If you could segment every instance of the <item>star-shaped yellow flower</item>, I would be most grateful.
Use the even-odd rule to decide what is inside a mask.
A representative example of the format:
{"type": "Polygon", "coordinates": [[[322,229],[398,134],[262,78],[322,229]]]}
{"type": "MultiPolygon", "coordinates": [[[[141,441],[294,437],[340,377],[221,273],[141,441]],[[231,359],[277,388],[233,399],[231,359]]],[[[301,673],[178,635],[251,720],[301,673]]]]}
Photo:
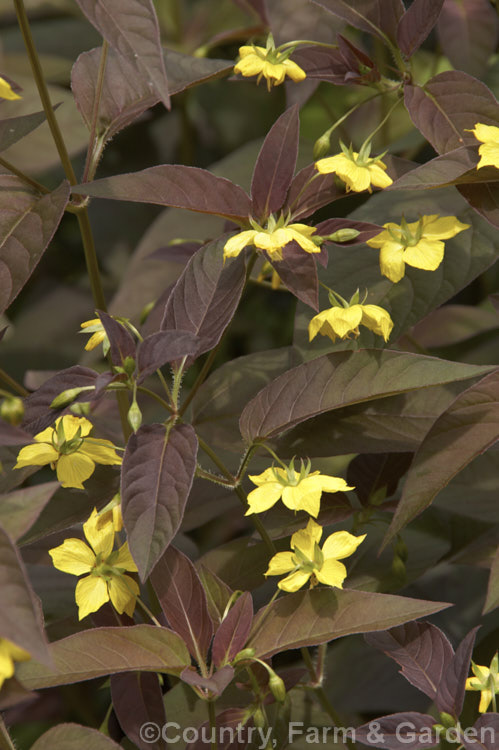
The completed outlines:
{"type": "Polygon", "coordinates": [[[310,473],[310,461],[306,467],[302,462],[300,472],[296,472],[292,463],[286,469],[273,467],[266,469],[261,475],[253,475],[248,478],[258,487],[247,495],[249,507],[245,515],[264,512],[269,509],[281,498],[285,506],[294,511],[305,510],[313,517],[317,517],[320,509],[320,501],[322,492],[336,492],[354,489],[341,478],[323,475],[318,471],[310,473]]]}
{"type": "Polygon", "coordinates": [[[15,669],[14,664],[15,661],[28,661],[32,656],[26,651],[18,646],[8,639],[0,637],[0,689],[1,689],[5,680],[11,678],[14,674],[15,669]]]}
{"type": "MultiPolygon", "coordinates": [[[[499,663],[498,654],[496,653],[491,662],[490,667],[480,666],[472,662],[472,669],[474,676],[467,679],[465,689],[472,691],[480,691],[481,695],[479,707],[479,712],[482,713],[486,712],[491,702],[495,702],[495,695],[499,693],[499,663]]],[[[495,704],[493,710],[496,711],[495,704]]]]}
{"type": "Polygon", "coordinates": [[[90,351],[96,348],[101,343],[103,343],[103,354],[106,355],[110,347],[108,337],[100,319],[96,318],[83,322],[80,326],[83,330],[78,333],[90,333],[92,334],[85,346],[85,350],[90,351]]]}
{"type": "Polygon", "coordinates": [[[476,139],[482,143],[479,148],[478,152],[481,158],[477,165],[477,169],[487,166],[493,166],[499,169],[499,127],[477,123],[474,128],[470,130],[474,135],[476,139]]]}
{"type": "Polygon", "coordinates": [[[49,550],[54,566],[61,571],[77,576],[88,574],[76,584],[75,597],[79,610],[79,620],[98,609],[109,600],[120,614],[125,612],[132,617],[139,588],[134,579],[124,573],[125,571],[137,572],[137,567],[130,554],[127,541],[119,550],[113,551],[115,531],[112,520],[101,518],[95,508],[89,519],[83,526],[84,533],[89,545],[77,538],[66,539],[62,545],[49,550]]]}
{"type": "Polygon", "coordinates": [[[419,269],[433,271],[439,267],[443,259],[445,246],[443,241],[453,237],[470,226],[461,222],[454,216],[441,216],[437,215],[424,215],[416,222],[408,223],[403,219],[400,225],[390,222],[383,225],[386,229],[366,243],[371,247],[381,249],[380,256],[381,273],[395,283],[404,277],[406,264],[419,269]]]}
{"type": "Polygon", "coordinates": [[[93,426],[87,419],[70,415],[66,415],[57,419],[54,426],[46,429],[34,436],[35,443],[22,448],[19,454],[15,469],[27,466],[41,466],[49,464],[56,469],[58,479],[63,487],[69,487],[83,489],[83,482],[90,477],[94,470],[96,463],[107,465],[119,465],[123,462],[121,458],[115,451],[115,447],[111,441],[103,439],[97,439],[88,436],[93,426]]]}
{"type": "Polygon", "coordinates": [[[291,538],[291,544],[292,552],[278,552],[270,561],[265,576],[289,574],[278,583],[278,588],[288,592],[295,592],[311,579],[311,589],[319,582],[334,587],[343,588],[343,582],[347,574],[346,568],[339,560],[352,555],[367,535],[357,537],[345,531],[336,532],[329,536],[321,549],[319,543],[324,529],[310,518],[307,527],[293,534],[291,538]]]}
{"type": "Polygon", "coordinates": [[[267,49],[262,47],[246,45],[239,48],[239,60],[234,67],[234,72],[246,77],[258,76],[257,83],[259,83],[262,77],[266,79],[268,90],[274,85],[276,86],[282,84],[286,76],[295,82],[300,82],[306,78],[306,74],[304,70],[289,58],[289,52],[281,53],[274,48],[267,49]]]}
{"type": "Polygon", "coordinates": [[[393,322],[387,311],[375,305],[354,304],[348,307],[336,306],[323,311],[311,319],[308,329],[310,342],[318,333],[325,336],[329,336],[334,343],[337,337],[342,339],[347,338],[351,333],[356,338],[359,334],[359,325],[363,325],[378,335],[382,336],[387,341],[393,327],[393,322]]]}
{"type": "Polygon", "coordinates": [[[380,157],[372,157],[347,149],[341,144],[343,152],[317,161],[314,166],[320,174],[336,173],[345,184],[347,192],[351,191],[360,192],[366,190],[372,192],[372,187],[387,188],[393,181],[386,173],[386,166],[380,157]]]}
{"type": "Polygon", "coordinates": [[[15,92],[12,88],[10,84],[4,78],[0,76],[0,98],[10,100],[18,100],[23,98],[15,92]]]}
{"type": "Polygon", "coordinates": [[[272,215],[268,221],[266,227],[261,227],[251,218],[250,222],[254,229],[242,231],[227,240],[224,247],[224,258],[230,258],[237,257],[243,249],[249,245],[253,245],[257,248],[264,251],[274,260],[282,260],[282,249],[294,240],[307,253],[320,253],[323,238],[319,236],[313,237],[317,228],[299,223],[287,224],[282,216],[277,222],[272,215]]]}

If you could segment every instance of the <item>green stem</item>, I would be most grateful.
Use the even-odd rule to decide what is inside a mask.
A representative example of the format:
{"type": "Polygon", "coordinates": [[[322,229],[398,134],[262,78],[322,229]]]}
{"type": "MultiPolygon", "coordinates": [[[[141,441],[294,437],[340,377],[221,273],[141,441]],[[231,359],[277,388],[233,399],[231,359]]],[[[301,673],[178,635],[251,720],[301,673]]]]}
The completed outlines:
{"type": "Polygon", "coordinates": [[[20,396],[25,397],[29,395],[29,391],[16,381],[1,368],[0,369],[0,379],[9,387],[20,395],[20,396]]]}
{"type": "Polygon", "coordinates": [[[5,724],[0,714],[0,750],[16,750],[15,746],[12,741],[9,734],[5,724]]]}
{"type": "Polygon", "coordinates": [[[260,443],[259,445],[269,452],[272,457],[285,469],[289,468],[286,465],[269,446],[265,443],[260,443]]]}
{"type": "Polygon", "coordinates": [[[209,457],[212,461],[217,467],[224,476],[234,485],[235,481],[235,477],[231,473],[207,443],[198,435],[199,446],[209,457]]]}
{"type": "Polygon", "coordinates": [[[383,127],[388,120],[394,110],[398,105],[402,99],[397,99],[395,103],[391,106],[387,113],[381,121],[364,142],[363,146],[361,148],[361,152],[364,145],[372,140],[378,131],[383,128],[383,127]]]}
{"type": "Polygon", "coordinates": [[[218,750],[217,734],[216,729],[217,729],[216,720],[215,701],[207,701],[209,724],[211,732],[212,739],[211,740],[211,750],[218,750]]]}
{"type": "Polygon", "coordinates": [[[137,386],[137,390],[143,393],[148,395],[153,398],[159,403],[161,404],[163,408],[171,413],[174,412],[170,404],[158,394],[146,387],[142,386],[137,386]]]}
{"type": "Polygon", "coordinates": [[[139,596],[136,596],[136,602],[147,616],[152,621],[155,626],[159,627],[163,627],[145,603],[141,600],[139,596]]]}
{"type": "Polygon", "coordinates": [[[89,219],[87,207],[80,209],[77,213],[77,217],[83,245],[87,270],[89,276],[95,308],[107,313],[107,308],[104,296],[100,275],[93,235],[89,219]]]}
{"type": "Polygon", "coordinates": [[[46,187],[37,181],[33,179],[18,169],[8,161],[2,157],[0,157],[0,165],[9,171],[34,188],[41,193],[46,194],[51,191],[46,187]]]}

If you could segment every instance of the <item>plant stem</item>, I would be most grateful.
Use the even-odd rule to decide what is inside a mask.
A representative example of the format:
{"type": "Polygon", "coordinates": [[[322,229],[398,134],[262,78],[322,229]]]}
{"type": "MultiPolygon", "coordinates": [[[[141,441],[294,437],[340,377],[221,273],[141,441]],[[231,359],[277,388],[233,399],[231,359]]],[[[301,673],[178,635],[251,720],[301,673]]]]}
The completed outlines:
{"type": "Polygon", "coordinates": [[[1,368],[0,369],[0,379],[9,387],[20,395],[20,396],[25,397],[29,395],[29,391],[16,381],[1,368]]]}
{"type": "Polygon", "coordinates": [[[208,712],[209,722],[211,733],[211,750],[217,750],[218,746],[216,728],[217,730],[216,722],[215,701],[207,701],[208,712]]]}
{"type": "Polygon", "coordinates": [[[145,603],[141,600],[139,596],[136,596],[136,602],[147,616],[148,616],[155,626],[162,627],[161,623],[157,619],[145,603]]]}
{"type": "Polygon", "coordinates": [[[5,724],[0,714],[0,750],[16,750],[15,746],[12,741],[9,734],[5,724]]]}
{"type": "Polygon", "coordinates": [[[8,161],[2,157],[0,157],[0,165],[40,192],[46,194],[50,192],[48,188],[37,181],[33,179],[18,169],[8,161]]]}
{"type": "Polygon", "coordinates": [[[137,386],[137,390],[143,393],[148,395],[153,398],[159,403],[163,406],[163,408],[171,413],[173,412],[172,406],[158,394],[146,387],[142,386],[137,386]]]}

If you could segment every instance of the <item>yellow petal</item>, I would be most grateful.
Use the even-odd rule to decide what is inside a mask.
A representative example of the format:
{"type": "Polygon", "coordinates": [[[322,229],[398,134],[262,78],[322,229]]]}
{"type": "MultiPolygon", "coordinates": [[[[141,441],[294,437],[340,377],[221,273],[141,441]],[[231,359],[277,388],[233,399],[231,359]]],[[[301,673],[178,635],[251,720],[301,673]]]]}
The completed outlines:
{"type": "Polygon", "coordinates": [[[264,58],[267,53],[266,49],[262,47],[249,45],[245,45],[240,47],[238,51],[239,57],[243,58],[252,55],[258,56],[259,52],[264,58]]]}
{"type": "Polygon", "coordinates": [[[365,538],[366,535],[362,535],[358,537],[351,534],[345,531],[339,531],[329,536],[324,543],[322,551],[326,560],[332,558],[337,560],[345,558],[353,554],[365,538]]]}
{"type": "Polygon", "coordinates": [[[89,519],[83,525],[83,530],[86,538],[93,549],[96,555],[101,554],[104,560],[109,556],[113,548],[115,532],[112,520],[106,522],[106,518],[100,517],[95,507],[89,519]]]}
{"type": "Polygon", "coordinates": [[[265,576],[274,575],[282,575],[292,570],[297,566],[292,552],[287,552],[282,552],[278,553],[271,558],[267,571],[266,570],[265,576]]]}
{"type": "Polygon", "coordinates": [[[265,61],[259,58],[256,54],[252,53],[252,54],[249,53],[241,58],[234,67],[234,72],[239,73],[245,77],[249,77],[260,74],[262,72],[265,61]]]}
{"type": "Polygon", "coordinates": [[[116,567],[122,568],[131,572],[138,572],[137,566],[130,553],[127,541],[120,548],[116,559],[113,564],[116,567]]]}
{"type": "Polygon", "coordinates": [[[479,705],[479,709],[478,709],[480,713],[485,713],[487,710],[492,700],[492,692],[489,688],[481,691],[481,696],[479,705]]]}
{"type": "Polygon", "coordinates": [[[244,248],[248,245],[253,244],[256,233],[254,230],[249,230],[238,233],[225,242],[224,250],[224,258],[231,257],[237,257],[244,248]]]}
{"type": "Polygon", "coordinates": [[[267,60],[263,64],[263,70],[262,68],[263,75],[266,79],[272,81],[276,85],[280,85],[284,81],[286,74],[286,69],[282,63],[273,63],[267,60]]]}
{"type": "Polygon", "coordinates": [[[130,616],[132,615],[135,607],[136,598],[140,591],[138,584],[129,576],[124,575],[118,576],[113,575],[109,583],[109,595],[112,603],[116,610],[121,614],[125,612],[130,616]]]}
{"type": "Polygon", "coordinates": [[[345,338],[351,332],[356,330],[362,319],[362,310],[360,305],[354,305],[348,308],[338,307],[331,308],[328,312],[327,321],[334,332],[336,334],[341,338],[345,338]]]}
{"type": "Polygon", "coordinates": [[[84,347],[86,351],[91,351],[98,346],[106,339],[107,335],[105,331],[97,331],[91,336],[87,342],[84,347]]]}
{"type": "MultiPolygon", "coordinates": [[[[471,225],[460,222],[455,216],[447,216],[431,215],[422,217],[423,239],[442,240],[451,238],[469,227],[471,225]]],[[[410,223],[409,227],[413,227],[410,223]]]]}
{"type": "Polygon", "coordinates": [[[380,307],[375,305],[362,305],[362,319],[361,323],[374,332],[375,334],[383,336],[384,340],[387,341],[392,330],[394,324],[390,316],[387,311],[380,307]]]}
{"type": "Polygon", "coordinates": [[[322,335],[327,335],[327,322],[328,310],[326,310],[313,317],[310,322],[308,327],[309,337],[309,341],[312,341],[315,336],[319,333],[322,335]]]}
{"type": "Polygon", "coordinates": [[[315,168],[319,173],[324,174],[336,173],[338,167],[344,166],[344,162],[346,158],[344,154],[338,154],[331,157],[327,157],[319,160],[315,163],[315,168]]]}
{"type": "Polygon", "coordinates": [[[60,482],[62,487],[68,487],[84,489],[82,482],[89,478],[95,469],[95,464],[91,459],[77,451],[73,453],[61,456],[57,463],[57,477],[60,482]]]}
{"type": "Polygon", "coordinates": [[[285,69],[285,73],[295,82],[300,82],[306,78],[306,73],[301,67],[291,60],[287,59],[282,63],[285,69]]]}
{"type": "Polygon", "coordinates": [[[408,247],[404,252],[403,258],[406,264],[424,270],[432,271],[437,269],[440,265],[444,256],[445,244],[439,240],[428,240],[423,237],[414,247],[408,247]]]}
{"type": "Polygon", "coordinates": [[[347,573],[345,566],[340,562],[335,559],[326,559],[320,569],[315,571],[315,575],[318,581],[327,585],[339,588],[343,587],[342,585],[347,573]]]}
{"type": "Polygon", "coordinates": [[[75,592],[75,597],[76,603],[79,609],[79,620],[81,620],[89,614],[96,611],[109,600],[108,586],[105,580],[98,576],[88,576],[78,581],[75,592]]]}
{"type": "Polygon", "coordinates": [[[63,544],[48,551],[55,567],[64,572],[79,576],[90,572],[95,562],[95,555],[85,542],[79,539],[73,538],[64,540],[63,544]]]}
{"type": "Polygon", "coordinates": [[[314,517],[317,517],[320,509],[320,500],[322,492],[321,487],[314,484],[305,484],[305,479],[297,486],[283,487],[282,498],[283,503],[290,509],[294,511],[304,510],[314,517]]]}
{"type": "Polygon", "coordinates": [[[37,442],[43,443],[47,443],[52,446],[52,440],[55,433],[54,427],[51,426],[36,435],[32,438],[37,442]]]}
{"type": "Polygon", "coordinates": [[[310,253],[317,253],[321,251],[321,247],[315,244],[307,235],[303,232],[292,229],[290,225],[287,230],[292,240],[296,241],[303,250],[310,253]]]}
{"type": "Polygon", "coordinates": [[[245,514],[246,515],[264,512],[274,505],[281,497],[283,490],[283,486],[276,482],[272,483],[268,483],[257,488],[248,494],[248,501],[249,507],[245,514]]]}
{"type": "Polygon", "coordinates": [[[67,415],[57,419],[55,425],[58,426],[62,420],[62,423],[66,440],[71,440],[79,432],[80,436],[84,437],[89,434],[93,427],[92,423],[85,418],[72,415],[67,415]]]}
{"type": "Polygon", "coordinates": [[[249,475],[249,478],[255,485],[260,486],[269,482],[276,483],[276,474],[284,480],[286,479],[286,473],[283,468],[277,467],[270,467],[263,472],[259,475],[249,475]]]}
{"type": "Polygon", "coordinates": [[[499,127],[487,125],[481,123],[477,123],[472,131],[476,139],[482,142],[499,142],[499,127]]]}
{"type": "Polygon", "coordinates": [[[14,91],[9,83],[2,77],[0,77],[0,98],[10,100],[18,100],[23,98],[14,91]]]}
{"type": "Polygon", "coordinates": [[[298,590],[310,579],[311,573],[300,570],[298,570],[285,578],[278,582],[278,588],[285,591],[290,592],[294,592],[298,590]]]}
{"type": "Polygon", "coordinates": [[[1,688],[5,679],[8,679],[13,676],[15,670],[14,661],[28,661],[32,656],[26,651],[16,645],[8,639],[0,637],[0,688],[1,688]]]}
{"type": "Polygon", "coordinates": [[[107,465],[119,465],[123,462],[121,456],[117,454],[114,444],[108,440],[88,437],[84,440],[82,445],[78,450],[79,455],[80,454],[86,455],[96,463],[107,465]]]}
{"type": "Polygon", "coordinates": [[[491,166],[499,168],[499,143],[487,143],[480,146],[479,149],[480,160],[477,165],[477,169],[487,166],[491,166]]]}
{"type": "Polygon", "coordinates": [[[381,248],[379,256],[381,273],[394,283],[396,283],[402,279],[405,273],[404,250],[400,243],[393,242],[386,242],[381,248]]]}
{"type": "Polygon", "coordinates": [[[308,559],[312,560],[314,556],[315,544],[319,543],[324,529],[312,519],[309,520],[306,528],[294,533],[291,538],[291,545],[292,549],[298,549],[303,552],[308,559]]]}
{"type": "Polygon", "coordinates": [[[381,188],[385,188],[394,182],[393,181],[386,172],[386,166],[380,161],[368,165],[368,169],[370,174],[371,179],[371,183],[375,186],[381,188]]]}
{"type": "Polygon", "coordinates": [[[324,475],[319,475],[318,479],[321,485],[322,491],[327,492],[331,492],[345,491],[355,489],[355,487],[348,485],[346,481],[342,478],[324,475]]]}
{"type": "Polygon", "coordinates": [[[465,688],[465,690],[474,690],[472,691],[480,690],[482,682],[476,677],[470,677],[466,679],[465,688]]]}
{"type": "Polygon", "coordinates": [[[17,462],[14,468],[16,469],[28,466],[42,466],[57,461],[59,457],[58,451],[50,445],[43,443],[37,443],[23,447],[19,452],[17,462]]]}
{"type": "MultiPolygon", "coordinates": [[[[398,235],[402,235],[401,234],[400,226],[390,221],[389,223],[382,225],[388,229],[386,229],[380,232],[379,234],[368,240],[366,242],[370,247],[377,248],[381,248],[384,244],[388,242],[393,243],[394,241],[392,236],[388,230],[389,229],[396,232],[398,231],[398,235]]],[[[403,245],[400,246],[403,248],[403,245]]]]}
{"type": "Polygon", "coordinates": [[[367,166],[359,166],[353,161],[346,158],[344,164],[336,170],[338,175],[346,184],[348,190],[359,192],[366,190],[370,187],[371,181],[371,176],[367,166]]]}

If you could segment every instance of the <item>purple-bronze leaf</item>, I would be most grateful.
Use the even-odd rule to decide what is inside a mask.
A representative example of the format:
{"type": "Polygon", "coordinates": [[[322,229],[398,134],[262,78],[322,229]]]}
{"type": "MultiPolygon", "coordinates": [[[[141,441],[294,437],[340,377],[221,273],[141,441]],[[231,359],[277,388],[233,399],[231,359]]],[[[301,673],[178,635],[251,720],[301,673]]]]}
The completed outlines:
{"type": "Polygon", "coordinates": [[[23,561],[14,543],[4,529],[0,525],[0,589],[2,593],[2,606],[0,610],[0,637],[11,641],[45,664],[51,663],[46,636],[44,630],[40,603],[30,584],[23,561]]]}
{"type": "Polygon", "coordinates": [[[187,668],[181,673],[180,678],[186,683],[206,690],[216,696],[220,695],[231,682],[234,675],[234,670],[230,665],[226,665],[209,677],[203,677],[192,668],[187,668]]]}
{"type": "Polygon", "coordinates": [[[7,118],[0,121],[0,152],[5,150],[31,132],[44,122],[46,118],[43,110],[35,113],[11,118],[7,118]]]}
{"type": "MultiPolygon", "coordinates": [[[[226,237],[206,244],[192,257],[179,278],[167,302],[161,329],[171,331],[190,331],[199,338],[199,346],[196,354],[199,355],[211,349],[217,344],[235,312],[244,286],[245,278],[244,255],[224,262],[223,251],[226,237]]],[[[187,361],[188,365],[193,361],[191,356],[187,361]]]]}
{"type": "Polygon", "coordinates": [[[492,559],[486,598],[483,610],[483,614],[487,614],[499,606],[499,547],[498,547],[495,554],[492,559]]]}
{"type": "Polygon", "coordinates": [[[13,491],[8,494],[0,495],[0,524],[13,540],[17,541],[21,537],[30,529],[54,494],[60,487],[59,482],[47,482],[13,491]]]}
{"type": "Polygon", "coordinates": [[[497,182],[493,183],[489,182],[488,184],[476,184],[458,185],[458,189],[461,194],[473,208],[495,227],[499,227],[499,186],[497,182]]]}
{"type": "Polygon", "coordinates": [[[414,0],[399,22],[397,30],[397,42],[403,54],[409,57],[418,49],[427,37],[437,22],[443,6],[444,0],[414,0]]]}
{"type": "Polygon", "coordinates": [[[394,190],[405,189],[409,190],[428,189],[446,185],[474,182],[487,181],[487,177],[491,176],[492,168],[476,170],[476,165],[478,161],[478,153],[477,145],[462,146],[435,158],[405,173],[390,185],[386,190],[394,190]],[[489,174],[484,175],[485,171],[489,174]]]}
{"type": "Polygon", "coordinates": [[[266,0],[234,0],[235,4],[239,6],[241,9],[255,13],[263,24],[267,26],[269,25],[269,21],[266,4],[266,0]]]}
{"type": "Polygon", "coordinates": [[[32,442],[32,436],[19,427],[10,424],[0,419],[0,446],[26,445],[32,442]]]}
{"type": "Polygon", "coordinates": [[[490,372],[490,367],[459,364],[421,355],[385,350],[366,350],[354,352],[343,351],[322,356],[291,369],[264,387],[245,407],[240,418],[240,432],[246,441],[275,436],[310,418],[331,410],[362,402],[426,387],[462,380],[490,372]]]}
{"type": "Polygon", "coordinates": [[[225,178],[216,176],[204,169],[179,165],[159,165],[138,172],[118,175],[83,184],[74,188],[74,192],[95,197],[153,204],[188,209],[196,212],[212,214],[245,221],[250,213],[251,205],[249,197],[242,188],[225,178]]]}
{"type": "Polygon", "coordinates": [[[380,633],[372,633],[365,636],[367,643],[382,651],[402,667],[401,674],[413,685],[427,695],[430,699],[434,700],[436,696],[438,687],[444,673],[454,656],[454,651],[448,639],[440,629],[430,623],[424,622],[409,622],[405,624],[380,633]]]}
{"type": "Polygon", "coordinates": [[[412,462],[398,507],[384,541],[384,546],[410,521],[430,505],[434,498],[455,476],[477,456],[484,452],[499,439],[499,369],[491,373],[460,394],[434,423],[416,453],[412,462]]]}
{"type": "Polygon", "coordinates": [[[313,46],[300,48],[294,53],[293,58],[306,72],[308,78],[328,81],[337,85],[345,85],[353,83],[370,83],[380,79],[380,74],[371,58],[342,35],[337,34],[338,49],[329,49],[313,46]]]}
{"type": "MultiPolygon", "coordinates": [[[[218,743],[219,750],[244,750],[248,743],[249,731],[240,732],[239,727],[253,727],[252,719],[247,720],[247,710],[243,708],[229,708],[217,714],[216,718],[217,726],[222,728],[231,728],[233,732],[226,732],[222,733],[218,743]]],[[[203,729],[209,737],[209,722],[205,721],[199,728],[199,732],[198,739],[186,745],[186,750],[206,750],[206,744],[203,738],[203,729]]]]}
{"type": "Polygon", "coordinates": [[[192,562],[180,551],[170,546],[162,556],[156,565],[151,575],[151,581],[161,606],[170,626],[183,638],[191,654],[197,661],[202,663],[206,658],[213,633],[213,626],[209,613],[205,592],[192,562]]]}
{"type": "Polygon", "coordinates": [[[370,747],[384,748],[386,750],[415,750],[432,747],[438,744],[438,739],[433,728],[435,720],[432,716],[414,712],[403,712],[379,717],[355,729],[355,739],[370,747]]]}
{"type": "Polygon", "coordinates": [[[454,656],[443,672],[443,676],[439,684],[435,701],[440,712],[445,712],[458,719],[461,713],[464,699],[465,689],[465,685],[470,669],[470,665],[476,634],[480,627],[476,627],[470,631],[457,648],[454,656]]]}
{"type": "Polygon", "coordinates": [[[413,454],[408,452],[382,453],[370,454],[364,453],[357,456],[348,464],[347,479],[348,484],[355,486],[355,491],[361,503],[365,506],[375,499],[383,500],[392,496],[395,492],[401,479],[405,474],[410,465],[413,454]],[[378,495],[383,492],[382,498],[378,495]]]}
{"type": "Polygon", "coordinates": [[[344,187],[338,187],[335,174],[319,175],[313,163],[298,172],[292,181],[283,211],[291,211],[291,216],[294,221],[308,217],[320,208],[344,196],[345,192],[344,187]],[[315,176],[314,180],[309,184],[310,179],[315,176]]]}
{"type": "Polygon", "coordinates": [[[254,617],[253,626],[247,646],[254,647],[259,658],[266,658],[288,649],[321,644],[348,634],[363,633],[386,629],[420,617],[427,616],[450,606],[446,603],[421,600],[398,596],[345,589],[320,588],[286,595],[259,610],[254,617]]]}
{"type": "Polygon", "coordinates": [[[454,67],[472,75],[479,77],[486,71],[490,56],[495,52],[498,35],[498,18],[496,12],[488,0],[445,0],[437,27],[438,36],[443,52],[447,56],[454,67]]]}
{"type": "Polygon", "coordinates": [[[147,337],[140,343],[137,352],[137,368],[139,375],[136,382],[141,383],[146,377],[164,365],[187,356],[192,356],[196,354],[199,346],[199,338],[191,331],[172,330],[158,332],[147,337]]]}
{"type": "Polygon", "coordinates": [[[207,604],[210,616],[215,626],[220,625],[225,613],[226,608],[232,594],[232,589],[214,573],[203,565],[200,565],[198,571],[199,576],[206,594],[207,604]]]}
{"type": "Polygon", "coordinates": [[[298,107],[295,105],[284,112],[273,125],[265,139],[256,161],[251,184],[252,216],[258,221],[265,221],[269,215],[281,209],[283,205],[293,178],[298,152],[299,126],[299,118],[298,107]]]}
{"type": "Polygon", "coordinates": [[[406,106],[413,123],[439,154],[454,150],[464,145],[479,145],[473,133],[467,131],[473,129],[478,122],[499,127],[499,104],[490,90],[484,83],[461,71],[448,71],[439,74],[422,86],[406,85],[404,96],[406,106]]]}
{"type": "Polygon", "coordinates": [[[127,358],[135,359],[136,349],[136,345],[135,340],[127,328],[104,311],[97,311],[108,338],[110,346],[110,354],[113,365],[121,367],[127,358]]]}
{"type": "Polygon", "coordinates": [[[121,489],[123,516],[131,553],[137,565],[141,579],[145,580],[174,537],[180,525],[196,468],[197,440],[193,427],[186,424],[174,426],[168,432],[164,425],[153,424],[143,426],[129,439],[123,459],[121,489]]]}
{"type": "Polygon", "coordinates": [[[152,738],[144,734],[144,728],[149,725],[161,727],[166,723],[166,717],[161,688],[157,674],[146,672],[130,672],[111,675],[110,683],[112,703],[119,723],[126,736],[142,750],[164,750],[165,745],[160,735],[156,741],[151,742],[152,738]]]}
{"type": "Polygon", "coordinates": [[[72,723],[63,723],[53,727],[40,736],[35,743],[31,746],[31,750],[53,750],[53,748],[64,748],[64,750],[98,750],[122,750],[122,746],[118,744],[98,730],[72,723]]]}
{"type": "Polygon", "coordinates": [[[212,654],[212,658],[215,666],[219,667],[228,662],[232,661],[245,645],[251,629],[253,617],[253,603],[251,594],[245,591],[231,608],[217,630],[213,641],[212,654]]]}
{"type": "Polygon", "coordinates": [[[499,750],[499,713],[486,713],[479,717],[473,726],[474,734],[469,728],[464,731],[462,742],[467,750],[499,750]]]}
{"type": "Polygon", "coordinates": [[[383,32],[395,41],[398,23],[403,15],[405,10],[402,0],[312,0],[316,3],[353,26],[366,32],[382,37],[383,32]]]}
{"type": "Polygon", "coordinates": [[[51,643],[48,649],[56,667],[47,667],[33,660],[19,664],[17,668],[20,681],[27,687],[34,689],[74,683],[121,672],[138,671],[159,672],[178,676],[191,661],[190,655],[185,644],[177,634],[167,628],[143,624],[126,627],[105,627],[88,629],[51,643]]]}
{"type": "Polygon", "coordinates": [[[0,189],[2,193],[2,204],[0,208],[0,314],[4,312],[26,283],[49,243],[60,222],[69,198],[69,184],[65,181],[54,191],[42,196],[13,174],[1,173],[0,178],[0,189]]]}
{"type": "Polygon", "coordinates": [[[294,241],[284,247],[282,260],[273,260],[270,256],[266,257],[288,290],[300,300],[318,312],[318,283],[316,261],[312,254],[306,252],[294,241]]]}
{"type": "Polygon", "coordinates": [[[76,0],[82,11],[113,49],[125,57],[135,61],[138,73],[151,92],[156,92],[166,107],[170,108],[170,99],[157,18],[152,0],[76,0]]]}

